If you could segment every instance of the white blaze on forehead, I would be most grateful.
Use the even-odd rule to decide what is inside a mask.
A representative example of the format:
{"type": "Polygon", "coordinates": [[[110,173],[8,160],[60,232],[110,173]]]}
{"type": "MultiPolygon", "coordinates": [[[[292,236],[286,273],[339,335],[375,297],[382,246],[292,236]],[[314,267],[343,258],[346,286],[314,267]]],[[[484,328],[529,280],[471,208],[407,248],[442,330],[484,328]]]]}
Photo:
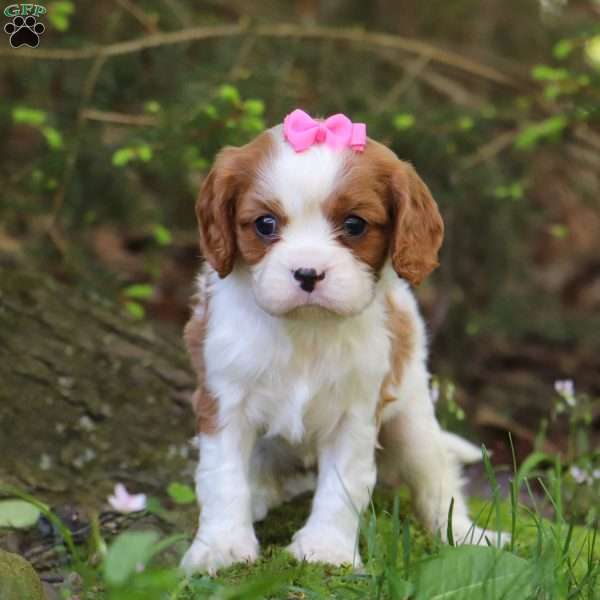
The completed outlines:
{"type": "Polygon", "coordinates": [[[288,217],[292,219],[320,212],[321,204],[337,186],[342,175],[344,163],[349,150],[332,150],[324,144],[317,144],[298,154],[283,138],[283,126],[271,128],[270,132],[274,140],[273,152],[269,159],[261,166],[260,181],[265,193],[278,200],[282,205],[288,217]]]}

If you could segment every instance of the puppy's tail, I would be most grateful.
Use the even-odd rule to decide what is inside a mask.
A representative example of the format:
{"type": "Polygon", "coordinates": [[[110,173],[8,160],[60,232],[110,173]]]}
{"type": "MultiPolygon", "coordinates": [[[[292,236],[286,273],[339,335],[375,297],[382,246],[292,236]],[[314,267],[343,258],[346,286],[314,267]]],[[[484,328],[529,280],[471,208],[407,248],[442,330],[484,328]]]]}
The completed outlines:
{"type": "Polygon", "coordinates": [[[470,464],[478,462],[482,460],[482,452],[479,447],[456,434],[442,430],[442,440],[444,445],[447,450],[459,463],[466,464],[470,464]]]}

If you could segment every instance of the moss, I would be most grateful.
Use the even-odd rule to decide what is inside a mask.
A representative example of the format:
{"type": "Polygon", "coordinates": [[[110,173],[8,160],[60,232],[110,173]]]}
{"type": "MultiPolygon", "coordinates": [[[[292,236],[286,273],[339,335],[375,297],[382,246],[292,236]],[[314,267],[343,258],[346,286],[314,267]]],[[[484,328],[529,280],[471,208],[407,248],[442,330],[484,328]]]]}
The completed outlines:
{"type": "Polygon", "coordinates": [[[20,556],[0,550],[0,596],[1,600],[44,600],[44,594],[41,581],[30,563],[20,556]]]}

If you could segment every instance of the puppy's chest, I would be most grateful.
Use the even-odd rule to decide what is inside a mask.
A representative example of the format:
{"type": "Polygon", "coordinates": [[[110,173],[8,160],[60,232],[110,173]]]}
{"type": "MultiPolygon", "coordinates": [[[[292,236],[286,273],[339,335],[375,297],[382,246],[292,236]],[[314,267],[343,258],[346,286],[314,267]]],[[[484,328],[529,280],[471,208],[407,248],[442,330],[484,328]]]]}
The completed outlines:
{"type": "Polygon", "coordinates": [[[366,407],[371,406],[374,413],[382,380],[389,367],[389,341],[385,329],[376,327],[355,330],[341,326],[326,326],[309,331],[279,331],[265,344],[256,347],[255,352],[262,355],[263,362],[256,377],[249,383],[245,400],[245,410],[250,419],[269,435],[279,435],[293,443],[326,433],[334,428],[345,411],[356,403],[366,407]]]}

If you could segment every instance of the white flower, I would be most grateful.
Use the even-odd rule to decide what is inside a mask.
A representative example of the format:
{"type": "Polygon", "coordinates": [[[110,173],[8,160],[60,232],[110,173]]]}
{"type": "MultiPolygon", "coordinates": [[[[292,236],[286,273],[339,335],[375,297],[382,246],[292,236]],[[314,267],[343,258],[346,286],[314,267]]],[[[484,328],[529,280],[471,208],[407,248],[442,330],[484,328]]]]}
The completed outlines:
{"type": "Polygon", "coordinates": [[[570,379],[565,380],[558,380],[554,382],[554,388],[557,393],[564,399],[569,406],[574,407],[576,403],[575,398],[575,393],[574,382],[570,379]]]}
{"type": "Polygon", "coordinates": [[[600,480],[600,469],[596,469],[592,471],[592,478],[596,480],[600,480]]]}
{"type": "Polygon", "coordinates": [[[146,508],[146,494],[130,494],[123,484],[119,483],[115,485],[114,495],[108,497],[108,502],[115,511],[125,514],[141,511],[146,508]]]}
{"type": "Polygon", "coordinates": [[[577,466],[571,466],[570,473],[573,478],[575,482],[579,484],[586,483],[588,479],[588,474],[577,466]]]}

